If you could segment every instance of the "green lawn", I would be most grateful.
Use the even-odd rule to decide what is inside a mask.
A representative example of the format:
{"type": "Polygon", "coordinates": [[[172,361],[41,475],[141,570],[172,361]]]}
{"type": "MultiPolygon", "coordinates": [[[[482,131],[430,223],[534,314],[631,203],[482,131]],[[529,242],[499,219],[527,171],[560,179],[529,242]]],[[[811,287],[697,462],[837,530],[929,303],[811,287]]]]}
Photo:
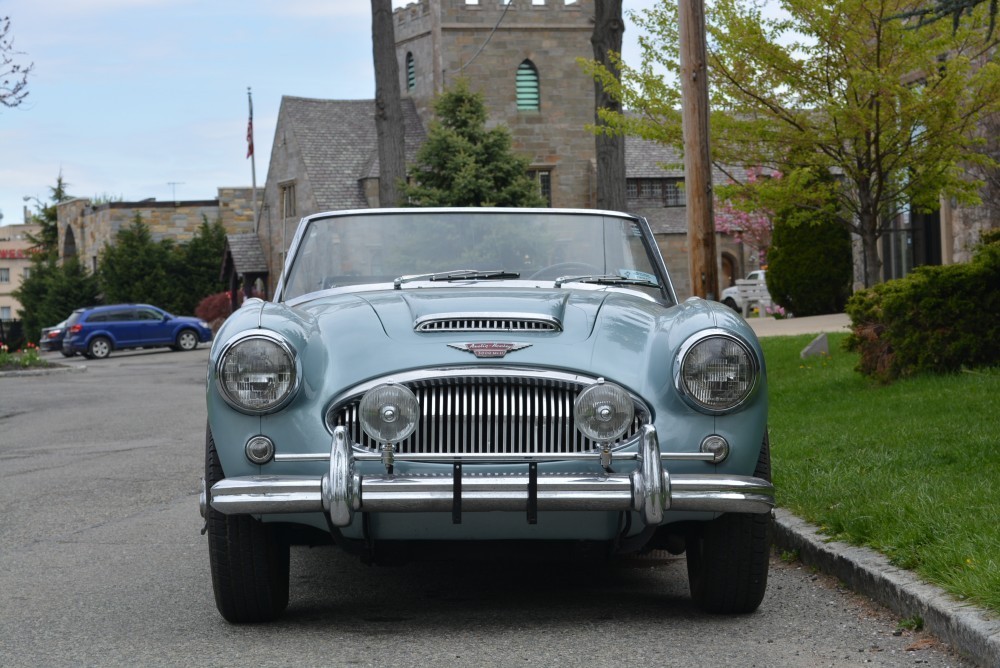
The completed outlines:
{"type": "Polygon", "coordinates": [[[803,361],[798,354],[813,339],[813,335],[762,338],[769,380],[772,455],[778,504],[816,525],[830,537],[879,550],[897,565],[914,571],[958,597],[1000,612],[1000,368],[946,376],[919,376],[887,386],[874,385],[853,370],[858,357],[841,349],[845,334],[830,334],[830,356],[803,361]]]}

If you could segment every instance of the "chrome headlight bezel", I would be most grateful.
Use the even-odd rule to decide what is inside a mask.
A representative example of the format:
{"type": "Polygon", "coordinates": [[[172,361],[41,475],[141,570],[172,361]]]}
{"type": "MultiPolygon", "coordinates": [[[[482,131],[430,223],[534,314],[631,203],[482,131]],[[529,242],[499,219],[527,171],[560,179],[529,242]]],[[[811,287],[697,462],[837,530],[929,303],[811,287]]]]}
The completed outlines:
{"type": "Polygon", "coordinates": [[[687,404],[699,412],[711,415],[720,415],[733,412],[747,403],[754,395],[759,385],[762,366],[760,358],[753,347],[744,339],[731,331],[717,328],[699,332],[685,340],[675,356],[673,373],[675,389],[687,404]],[[735,351],[745,358],[745,380],[739,381],[744,385],[731,398],[721,402],[709,402],[698,396],[698,392],[689,386],[685,370],[688,363],[692,361],[691,356],[701,345],[710,345],[715,342],[727,343],[736,346],[735,351]]]}
{"type": "Polygon", "coordinates": [[[301,364],[295,350],[285,338],[276,333],[265,330],[251,330],[237,335],[228,341],[221,350],[215,366],[216,386],[219,394],[230,407],[242,413],[253,415],[262,415],[276,412],[284,408],[297,395],[301,382],[301,364]],[[272,400],[256,406],[245,403],[225,381],[225,367],[238,348],[253,341],[262,341],[277,348],[286,359],[287,371],[291,376],[283,392],[272,400]]]}

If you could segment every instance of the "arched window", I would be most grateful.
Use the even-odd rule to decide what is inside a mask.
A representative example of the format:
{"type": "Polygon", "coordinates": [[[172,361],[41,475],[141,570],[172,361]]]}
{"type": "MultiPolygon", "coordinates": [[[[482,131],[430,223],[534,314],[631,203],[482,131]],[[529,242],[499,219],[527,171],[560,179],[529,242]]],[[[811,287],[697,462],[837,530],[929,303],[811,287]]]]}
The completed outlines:
{"type": "Polygon", "coordinates": [[[538,70],[530,60],[525,60],[519,65],[516,76],[516,94],[517,110],[522,111],[538,111],[540,107],[540,99],[538,70]]]}
{"type": "Polygon", "coordinates": [[[414,58],[412,52],[407,52],[405,64],[406,66],[407,88],[408,91],[414,91],[416,79],[414,58]]]}

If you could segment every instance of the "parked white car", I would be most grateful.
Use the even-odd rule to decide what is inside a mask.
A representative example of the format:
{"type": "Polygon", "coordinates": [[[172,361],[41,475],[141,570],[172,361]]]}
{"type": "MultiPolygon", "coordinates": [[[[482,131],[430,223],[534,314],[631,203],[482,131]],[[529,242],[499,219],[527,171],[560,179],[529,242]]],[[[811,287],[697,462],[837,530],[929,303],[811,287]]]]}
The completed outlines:
{"type": "MultiPolygon", "coordinates": [[[[738,286],[734,286],[723,289],[721,293],[721,302],[725,305],[737,311],[742,313],[744,305],[739,293],[738,286]]],[[[746,280],[754,280],[765,281],[766,270],[761,269],[752,271],[746,276],[746,280]]]]}

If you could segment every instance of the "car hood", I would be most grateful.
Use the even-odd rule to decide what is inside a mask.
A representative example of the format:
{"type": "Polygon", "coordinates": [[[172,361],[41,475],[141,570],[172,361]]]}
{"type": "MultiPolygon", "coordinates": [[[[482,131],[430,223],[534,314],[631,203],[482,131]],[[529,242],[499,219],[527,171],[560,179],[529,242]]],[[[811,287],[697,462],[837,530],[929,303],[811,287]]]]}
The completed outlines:
{"type": "Polygon", "coordinates": [[[756,348],[756,339],[747,325],[735,312],[716,303],[694,298],[675,306],[665,306],[626,290],[524,289],[461,288],[376,291],[324,296],[292,306],[252,300],[230,318],[219,333],[212,354],[214,360],[229,339],[248,329],[260,328],[275,331],[288,340],[299,356],[306,392],[329,398],[361,382],[428,367],[502,366],[557,370],[615,381],[641,395],[662,395],[673,378],[673,357],[685,339],[707,326],[723,327],[738,334],[756,348]],[[498,319],[550,319],[560,323],[559,331],[415,331],[416,324],[428,318],[468,317],[471,313],[498,319]],[[495,354],[480,357],[474,353],[492,347],[495,354]]]}

